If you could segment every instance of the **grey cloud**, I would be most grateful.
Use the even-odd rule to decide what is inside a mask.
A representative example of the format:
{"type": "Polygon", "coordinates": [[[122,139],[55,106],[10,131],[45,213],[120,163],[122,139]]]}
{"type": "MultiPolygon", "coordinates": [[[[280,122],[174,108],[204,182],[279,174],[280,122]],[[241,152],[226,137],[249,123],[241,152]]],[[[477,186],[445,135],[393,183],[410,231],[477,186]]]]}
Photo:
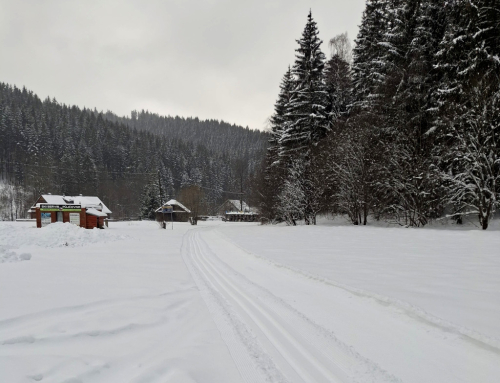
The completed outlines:
{"type": "Polygon", "coordinates": [[[280,1],[68,1],[29,0],[16,1],[0,0],[0,45],[2,56],[0,63],[0,80],[31,89],[41,97],[52,96],[62,102],[104,110],[111,110],[120,115],[127,114],[134,109],[146,109],[163,114],[223,119],[229,122],[260,129],[271,114],[281,78],[289,64],[293,63],[297,39],[301,34],[310,7],[318,24],[326,53],[328,39],[347,30],[354,40],[364,7],[364,0],[280,1]]]}

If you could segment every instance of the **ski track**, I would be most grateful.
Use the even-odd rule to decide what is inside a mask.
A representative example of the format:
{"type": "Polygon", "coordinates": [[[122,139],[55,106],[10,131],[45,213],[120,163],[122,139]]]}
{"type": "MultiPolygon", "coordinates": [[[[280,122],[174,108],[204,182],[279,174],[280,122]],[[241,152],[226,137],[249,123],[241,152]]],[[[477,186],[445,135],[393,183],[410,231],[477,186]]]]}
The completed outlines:
{"type": "Polygon", "coordinates": [[[201,237],[202,230],[192,230],[186,234],[183,246],[183,254],[186,264],[197,284],[219,330],[245,382],[262,381],[262,377],[269,381],[318,382],[395,382],[400,380],[381,369],[378,365],[363,357],[336,338],[333,333],[317,324],[263,287],[255,284],[237,272],[219,258],[201,237]],[[250,368],[252,364],[254,371],[250,368]]]}
{"type": "Polygon", "coordinates": [[[200,293],[208,308],[224,342],[226,343],[230,354],[241,375],[242,379],[246,382],[260,382],[264,381],[275,382],[288,382],[266,353],[262,350],[255,337],[244,324],[228,302],[224,298],[210,281],[206,274],[197,264],[193,254],[195,250],[193,238],[193,230],[185,234],[181,251],[185,263],[200,291],[200,293]]]}

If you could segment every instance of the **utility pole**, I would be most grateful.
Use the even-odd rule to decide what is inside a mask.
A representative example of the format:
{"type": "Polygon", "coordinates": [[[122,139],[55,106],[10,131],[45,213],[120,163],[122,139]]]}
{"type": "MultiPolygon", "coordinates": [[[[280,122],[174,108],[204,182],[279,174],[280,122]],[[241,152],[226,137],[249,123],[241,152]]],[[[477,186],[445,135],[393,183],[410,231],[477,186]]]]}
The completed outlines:
{"type": "Polygon", "coordinates": [[[163,210],[163,197],[161,185],[160,171],[158,168],[158,179],[159,191],[160,201],[162,212],[162,226],[164,226],[165,220],[165,218],[163,210]]]}
{"type": "Polygon", "coordinates": [[[243,175],[241,175],[240,184],[240,211],[243,211],[243,175]]]}

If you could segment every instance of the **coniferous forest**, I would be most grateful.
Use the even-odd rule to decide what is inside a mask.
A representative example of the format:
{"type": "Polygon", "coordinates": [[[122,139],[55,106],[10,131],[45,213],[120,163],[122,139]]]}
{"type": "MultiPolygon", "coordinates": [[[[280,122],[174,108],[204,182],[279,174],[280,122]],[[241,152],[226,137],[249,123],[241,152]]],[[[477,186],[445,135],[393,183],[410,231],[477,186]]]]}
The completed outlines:
{"type": "Polygon", "coordinates": [[[296,50],[296,60],[283,77],[271,122],[272,134],[261,180],[261,202],[263,213],[272,221],[284,221],[294,225],[299,219],[314,225],[318,212],[347,216],[353,224],[366,224],[369,219],[384,220],[406,226],[421,227],[436,219],[449,218],[460,224],[467,217],[485,230],[500,204],[500,3],[496,0],[368,0],[351,58],[348,39],[341,35],[329,41],[332,52],[328,59],[323,52],[317,25],[310,14],[296,50]]]}
{"type": "Polygon", "coordinates": [[[114,217],[138,217],[142,212],[145,217],[153,217],[152,211],[169,198],[175,198],[186,188],[196,186],[203,201],[202,213],[210,213],[220,205],[226,197],[238,198],[233,192],[251,193],[250,181],[265,154],[269,134],[213,120],[201,121],[196,118],[164,117],[145,111],[133,111],[130,118],[119,117],[110,112],[105,113],[62,104],[54,99],[41,100],[31,91],[0,83],[0,180],[9,187],[4,187],[0,197],[5,219],[25,218],[29,208],[39,195],[45,193],[73,195],[95,195],[100,197],[114,213],[114,217]]]}

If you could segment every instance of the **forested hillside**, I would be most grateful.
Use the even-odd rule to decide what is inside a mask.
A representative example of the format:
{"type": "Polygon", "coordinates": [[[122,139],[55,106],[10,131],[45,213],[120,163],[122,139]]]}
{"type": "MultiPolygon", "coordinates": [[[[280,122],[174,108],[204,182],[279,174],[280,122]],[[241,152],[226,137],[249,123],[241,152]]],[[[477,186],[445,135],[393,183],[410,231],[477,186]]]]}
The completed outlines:
{"type": "Polygon", "coordinates": [[[448,217],[459,223],[469,216],[485,230],[500,204],[500,2],[490,0],[426,0],[396,1],[368,0],[351,60],[346,39],[332,38],[332,56],[327,59],[322,51],[318,28],[310,13],[297,49],[295,64],[285,73],[272,119],[272,140],[268,154],[262,205],[270,219],[285,220],[293,225],[298,218],[313,225],[319,212],[346,215],[355,224],[366,224],[369,216],[408,226],[424,226],[432,220],[448,217]]]}
{"type": "Polygon", "coordinates": [[[42,100],[30,91],[0,82],[0,180],[14,187],[19,193],[12,192],[2,198],[2,204],[11,204],[11,199],[17,199],[16,217],[22,216],[39,193],[55,193],[99,195],[117,215],[138,215],[146,189],[156,189],[161,183],[163,198],[176,197],[182,188],[193,185],[201,188],[207,209],[212,209],[229,196],[228,191],[242,191],[249,194],[249,179],[265,153],[268,134],[216,121],[202,121],[177,117],[163,117],[147,112],[132,112],[132,118],[120,118],[109,112],[105,114],[93,110],[65,105],[53,99],[42,100]]]}
{"type": "Polygon", "coordinates": [[[262,152],[263,144],[263,135],[258,131],[226,123],[222,121],[212,120],[200,120],[197,118],[188,118],[165,116],[161,116],[157,114],[142,110],[141,112],[135,111],[131,111],[131,117],[119,117],[109,111],[104,115],[107,120],[123,123],[140,131],[144,131],[164,136],[170,139],[177,139],[191,143],[195,145],[201,144],[214,152],[225,152],[234,157],[241,157],[250,159],[262,152]]]}

